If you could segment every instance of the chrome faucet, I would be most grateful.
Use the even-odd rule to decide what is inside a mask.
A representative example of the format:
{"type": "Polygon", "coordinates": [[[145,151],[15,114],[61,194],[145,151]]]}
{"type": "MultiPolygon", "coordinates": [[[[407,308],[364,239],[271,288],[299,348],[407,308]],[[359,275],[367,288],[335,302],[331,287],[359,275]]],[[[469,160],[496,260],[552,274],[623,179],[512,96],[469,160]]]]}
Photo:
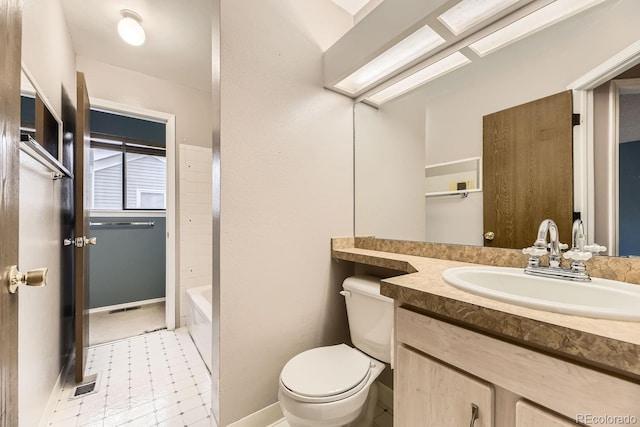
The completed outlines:
{"type": "Polygon", "coordinates": [[[574,221],[572,229],[572,248],[562,255],[564,258],[572,261],[570,268],[562,268],[561,263],[561,250],[567,249],[567,245],[560,243],[558,229],[556,223],[550,219],[545,219],[539,226],[537,238],[532,247],[522,249],[524,254],[528,254],[529,258],[525,273],[535,275],[579,281],[590,281],[591,279],[586,270],[584,262],[599,252],[606,251],[605,247],[596,244],[586,245],[586,236],[583,223],[580,219],[574,221]],[[541,265],[540,257],[548,253],[549,257],[548,267],[541,265]],[[550,239],[547,244],[547,235],[550,239]]]}
{"type": "Polygon", "coordinates": [[[560,253],[560,248],[559,235],[556,223],[550,219],[546,219],[540,223],[538,231],[537,239],[533,245],[537,248],[545,249],[550,248],[549,257],[549,267],[559,267],[561,262],[560,253]],[[547,234],[549,237],[549,244],[547,244],[547,234]]]}
{"type": "Polygon", "coordinates": [[[580,219],[576,219],[573,224],[572,231],[572,248],[564,254],[564,258],[572,261],[570,267],[572,272],[579,275],[584,275],[589,277],[586,271],[586,266],[583,262],[592,258],[593,255],[601,252],[606,251],[606,247],[599,245],[595,243],[591,245],[586,245],[586,234],[584,230],[584,224],[580,219]]]}
{"type": "Polygon", "coordinates": [[[592,253],[584,250],[586,238],[584,230],[584,225],[581,219],[576,219],[573,224],[572,229],[572,245],[570,250],[563,254],[564,258],[571,260],[570,268],[573,273],[581,277],[586,277],[584,280],[588,281],[590,278],[586,271],[586,266],[583,261],[589,260],[593,255],[592,253]]]}
{"type": "Polygon", "coordinates": [[[584,229],[584,225],[581,219],[576,219],[573,224],[572,229],[572,245],[571,250],[576,250],[583,251],[586,239],[586,237],[584,229]]]}

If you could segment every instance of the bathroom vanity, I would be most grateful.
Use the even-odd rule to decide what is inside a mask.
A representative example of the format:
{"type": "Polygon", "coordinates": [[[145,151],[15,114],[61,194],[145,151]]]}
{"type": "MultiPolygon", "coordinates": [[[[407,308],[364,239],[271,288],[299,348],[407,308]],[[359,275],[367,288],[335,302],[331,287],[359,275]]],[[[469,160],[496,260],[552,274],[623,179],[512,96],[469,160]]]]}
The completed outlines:
{"type": "MultiPolygon", "coordinates": [[[[395,375],[395,420],[397,426],[472,425],[473,404],[479,408],[475,427],[504,426],[564,426],[575,425],[572,420],[587,420],[589,415],[621,415],[640,420],[640,385],[593,369],[476,332],[408,309],[398,305],[396,309],[396,349],[397,365],[395,375]]],[[[611,426],[616,423],[597,423],[611,426]]]]}
{"type": "MultiPolygon", "coordinates": [[[[548,312],[513,305],[470,294],[446,284],[440,276],[445,269],[471,264],[454,260],[467,259],[475,263],[506,266],[524,266],[527,258],[515,250],[496,249],[383,240],[370,238],[333,239],[332,255],[335,259],[411,273],[383,279],[380,293],[395,299],[394,426],[399,427],[431,426],[520,427],[588,425],[640,425],[640,323],[589,318],[548,312]]],[[[635,262],[631,260],[603,258],[592,266],[593,271],[633,273],[634,268],[607,264],[607,269],[598,263],[635,262]]],[[[605,278],[632,281],[635,277],[613,277],[611,272],[605,278]]]]}

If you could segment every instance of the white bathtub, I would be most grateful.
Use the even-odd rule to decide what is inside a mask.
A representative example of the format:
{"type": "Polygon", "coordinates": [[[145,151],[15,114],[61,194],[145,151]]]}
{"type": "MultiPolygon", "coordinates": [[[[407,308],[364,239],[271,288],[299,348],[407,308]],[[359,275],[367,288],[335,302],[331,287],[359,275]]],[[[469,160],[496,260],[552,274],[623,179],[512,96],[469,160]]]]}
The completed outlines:
{"type": "Polygon", "coordinates": [[[190,334],[209,370],[211,373],[212,345],[212,290],[211,286],[202,286],[186,290],[189,310],[189,317],[187,325],[190,334]]]}

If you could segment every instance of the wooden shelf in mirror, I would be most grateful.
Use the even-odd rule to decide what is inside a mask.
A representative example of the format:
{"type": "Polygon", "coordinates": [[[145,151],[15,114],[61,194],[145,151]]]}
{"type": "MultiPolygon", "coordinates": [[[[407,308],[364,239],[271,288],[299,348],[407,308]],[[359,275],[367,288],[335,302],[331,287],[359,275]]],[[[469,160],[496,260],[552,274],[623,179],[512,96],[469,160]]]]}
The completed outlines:
{"type": "Polygon", "coordinates": [[[482,165],[480,157],[474,157],[455,161],[425,166],[425,197],[456,195],[461,195],[464,197],[471,192],[478,192],[482,191],[481,180],[482,175],[481,170],[482,165]]]}

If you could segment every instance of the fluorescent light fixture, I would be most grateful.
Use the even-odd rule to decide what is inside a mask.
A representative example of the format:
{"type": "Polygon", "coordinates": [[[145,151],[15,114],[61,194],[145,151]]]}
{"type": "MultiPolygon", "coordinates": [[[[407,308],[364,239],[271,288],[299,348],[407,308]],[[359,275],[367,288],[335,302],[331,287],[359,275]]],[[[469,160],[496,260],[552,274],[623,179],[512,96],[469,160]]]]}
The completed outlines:
{"type": "Polygon", "coordinates": [[[122,17],[118,23],[117,28],[120,37],[127,43],[134,46],[139,46],[144,43],[146,38],[144,30],[141,24],[143,19],[136,13],[127,9],[120,10],[122,17]]]}
{"type": "Polygon", "coordinates": [[[389,74],[425,54],[446,41],[443,38],[427,25],[421,28],[381,54],[347,77],[334,86],[353,95],[373,83],[381,79],[389,74]]]}
{"type": "Polygon", "coordinates": [[[484,56],[505,46],[543,29],[593,6],[605,0],[557,0],[547,5],[479,40],[469,45],[478,55],[484,56]]]}
{"type": "Polygon", "coordinates": [[[368,100],[379,105],[405,93],[440,76],[463,66],[472,61],[460,52],[456,52],[428,66],[384,89],[366,98],[368,100]]]}
{"type": "Polygon", "coordinates": [[[439,16],[438,20],[443,23],[446,27],[456,35],[460,34],[482,22],[499,12],[507,8],[521,0],[463,0],[439,16]]]}

